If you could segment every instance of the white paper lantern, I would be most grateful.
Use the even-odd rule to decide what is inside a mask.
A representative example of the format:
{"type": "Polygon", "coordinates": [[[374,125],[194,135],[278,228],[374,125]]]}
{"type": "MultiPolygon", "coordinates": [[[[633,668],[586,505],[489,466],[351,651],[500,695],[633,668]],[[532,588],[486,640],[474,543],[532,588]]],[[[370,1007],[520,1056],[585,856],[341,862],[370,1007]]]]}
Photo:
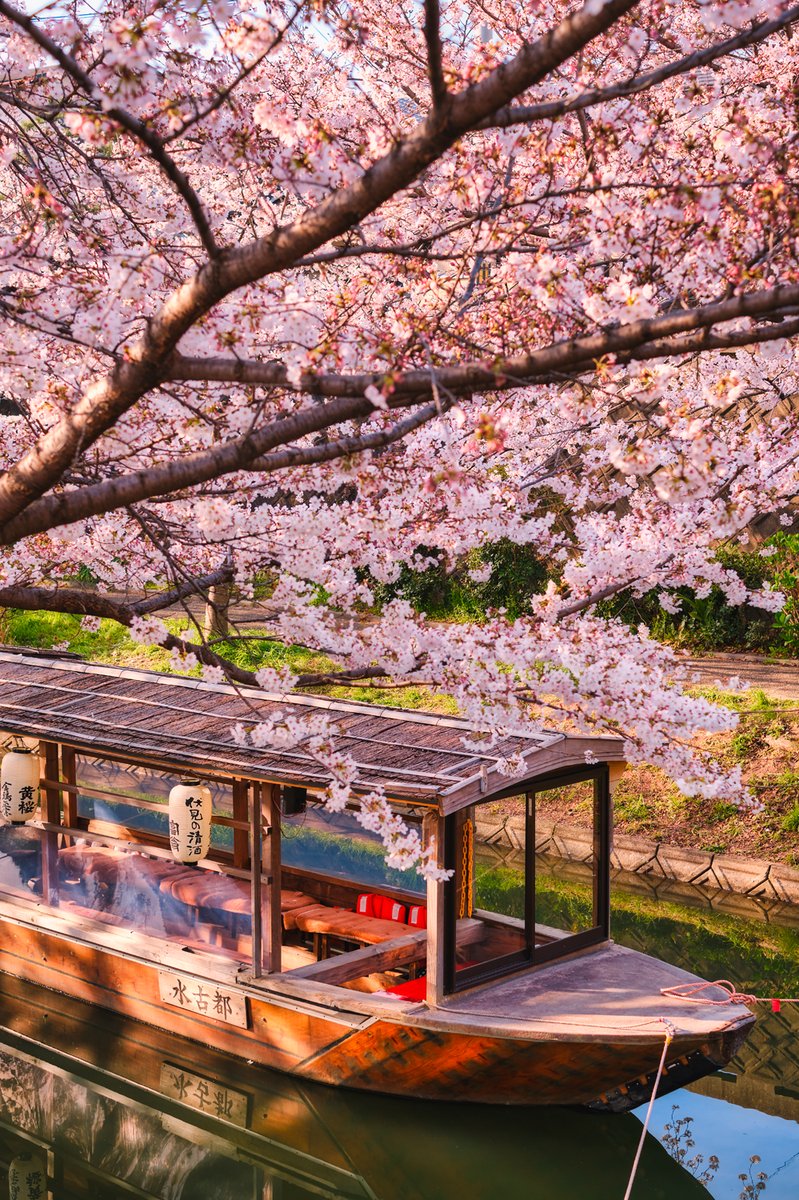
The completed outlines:
{"type": "Polygon", "coordinates": [[[194,864],[207,856],[210,844],[212,808],[212,796],[209,788],[198,781],[189,779],[183,781],[172,788],[169,795],[169,823],[170,845],[174,858],[185,864],[194,864]]]}
{"type": "Polygon", "coordinates": [[[16,824],[25,823],[34,817],[39,801],[39,790],[40,772],[38,756],[29,750],[17,748],[5,753],[0,768],[0,811],[6,820],[16,824]]]}
{"type": "Polygon", "coordinates": [[[46,1200],[47,1194],[47,1178],[46,1165],[42,1157],[29,1153],[23,1153],[10,1162],[8,1175],[9,1193],[9,1200],[46,1200]]]}

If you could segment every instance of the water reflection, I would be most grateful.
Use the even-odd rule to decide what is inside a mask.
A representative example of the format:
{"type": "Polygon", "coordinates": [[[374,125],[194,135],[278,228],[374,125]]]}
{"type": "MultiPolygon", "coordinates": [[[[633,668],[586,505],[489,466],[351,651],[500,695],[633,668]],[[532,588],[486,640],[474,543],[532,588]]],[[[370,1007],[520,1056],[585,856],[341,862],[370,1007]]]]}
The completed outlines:
{"type": "MultiPolygon", "coordinates": [[[[491,1108],[401,1101],[309,1086],[171,1038],[167,1033],[132,1023],[0,975],[0,1196],[9,1193],[9,1172],[43,1163],[52,1199],[133,1196],[183,1200],[309,1200],[313,1196],[376,1200],[519,1200],[614,1200],[624,1195],[641,1127],[636,1116],[605,1116],[565,1110],[491,1108]]],[[[777,1014],[766,1008],[743,1050],[726,1071],[657,1102],[632,1199],[712,1197],[735,1200],[765,1172],[767,1200],[795,1200],[799,1190],[799,1006],[786,1006],[777,1014]]],[[[614,935],[618,940],[712,978],[728,974],[742,988],[765,994],[799,994],[799,939],[795,912],[786,926],[724,915],[716,906],[683,908],[617,889],[614,899],[614,935]]],[[[542,891],[555,921],[582,905],[580,878],[552,875],[542,891]]],[[[499,903],[513,904],[516,882],[509,865],[491,880],[499,903]]]]}
{"type": "MultiPolygon", "coordinates": [[[[797,1200],[799,1184],[799,1005],[787,1004],[777,1014],[767,1005],[758,1006],[758,1023],[730,1067],[656,1103],[650,1128],[689,1173],[705,1181],[708,1192],[719,1200],[736,1200],[758,1184],[761,1171],[768,1175],[762,1193],[770,1200],[797,1200]],[[674,1125],[687,1119],[693,1146],[687,1146],[684,1135],[675,1146],[674,1125]]],[[[615,941],[710,979],[728,978],[741,990],[763,996],[799,996],[799,907],[771,900],[755,899],[662,880],[617,874],[613,880],[611,929],[615,941]]],[[[590,872],[581,864],[536,857],[539,900],[546,923],[564,926],[589,911],[591,901],[590,872]]],[[[523,902],[523,873],[513,855],[482,846],[477,862],[484,889],[492,889],[496,910],[519,916],[523,902]]]]}
{"type": "MultiPolygon", "coordinates": [[[[306,1200],[316,1196],[380,1200],[549,1200],[554,1196],[602,1200],[624,1194],[641,1127],[635,1118],[558,1110],[492,1108],[403,1101],[308,1086],[169,1038],[166,1034],[6,979],[0,979],[0,1195],[7,1186],[9,1165],[26,1153],[46,1164],[50,1194],[55,1198],[140,1196],[179,1200],[306,1200]]],[[[643,1153],[634,1195],[653,1199],[707,1195],[702,1187],[650,1137],[643,1153]]]]}

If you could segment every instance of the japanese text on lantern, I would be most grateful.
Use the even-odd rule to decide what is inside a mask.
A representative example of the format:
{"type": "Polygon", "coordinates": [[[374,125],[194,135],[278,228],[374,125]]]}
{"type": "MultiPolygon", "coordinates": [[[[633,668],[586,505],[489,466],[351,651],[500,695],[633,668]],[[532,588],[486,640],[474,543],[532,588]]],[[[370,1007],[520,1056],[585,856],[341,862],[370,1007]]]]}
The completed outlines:
{"type": "Polygon", "coordinates": [[[203,981],[159,971],[159,988],[161,1000],[168,1004],[181,1009],[243,1028],[248,1028],[246,997],[211,982],[203,981]]]}
{"type": "Polygon", "coordinates": [[[201,821],[202,797],[193,794],[186,797],[184,802],[187,810],[188,820],[185,836],[186,840],[185,848],[180,845],[180,827],[178,821],[170,820],[169,826],[171,850],[176,854],[182,851],[184,857],[194,856],[200,859],[203,855],[203,833],[201,821]]]}
{"type": "MultiPolygon", "coordinates": [[[[23,785],[19,790],[18,813],[25,815],[31,815],[35,812],[36,804],[34,796],[34,790],[33,786],[23,785]]],[[[0,809],[4,818],[8,820],[13,816],[11,783],[4,781],[0,795],[0,809]]]]}

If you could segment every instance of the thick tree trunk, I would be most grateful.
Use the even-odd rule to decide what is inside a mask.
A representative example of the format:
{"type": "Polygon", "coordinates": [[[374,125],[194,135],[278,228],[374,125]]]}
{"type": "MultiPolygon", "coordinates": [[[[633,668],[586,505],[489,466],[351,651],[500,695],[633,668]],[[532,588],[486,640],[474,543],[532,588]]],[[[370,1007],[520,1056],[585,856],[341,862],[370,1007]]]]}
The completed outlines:
{"type": "Polygon", "coordinates": [[[208,597],[205,609],[204,626],[204,635],[209,640],[227,637],[229,632],[229,609],[231,593],[231,587],[229,583],[223,583],[211,587],[208,592],[208,597]]]}

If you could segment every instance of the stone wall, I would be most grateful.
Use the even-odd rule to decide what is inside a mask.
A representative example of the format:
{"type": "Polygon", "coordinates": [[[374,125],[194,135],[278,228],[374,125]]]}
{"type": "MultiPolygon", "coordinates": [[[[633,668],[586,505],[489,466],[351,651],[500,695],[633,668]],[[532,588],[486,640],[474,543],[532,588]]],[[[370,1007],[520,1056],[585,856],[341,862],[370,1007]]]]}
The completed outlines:
{"type": "MultiPolygon", "coordinates": [[[[747,896],[762,903],[799,904],[799,869],[765,861],[684,848],[631,835],[616,834],[613,840],[611,864],[614,869],[629,875],[677,881],[698,887],[747,896]]],[[[571,862],[589,863],[592,855],[592,835],[590,830],[554,822],[538,821],[536,827],[536,852],[571,862]]],[[[525,822],[523,815],[495,816],[480,811],[476,824],[476,841],[501,851],[506,848],[517,853],[523,850],[525,822]]]]}

